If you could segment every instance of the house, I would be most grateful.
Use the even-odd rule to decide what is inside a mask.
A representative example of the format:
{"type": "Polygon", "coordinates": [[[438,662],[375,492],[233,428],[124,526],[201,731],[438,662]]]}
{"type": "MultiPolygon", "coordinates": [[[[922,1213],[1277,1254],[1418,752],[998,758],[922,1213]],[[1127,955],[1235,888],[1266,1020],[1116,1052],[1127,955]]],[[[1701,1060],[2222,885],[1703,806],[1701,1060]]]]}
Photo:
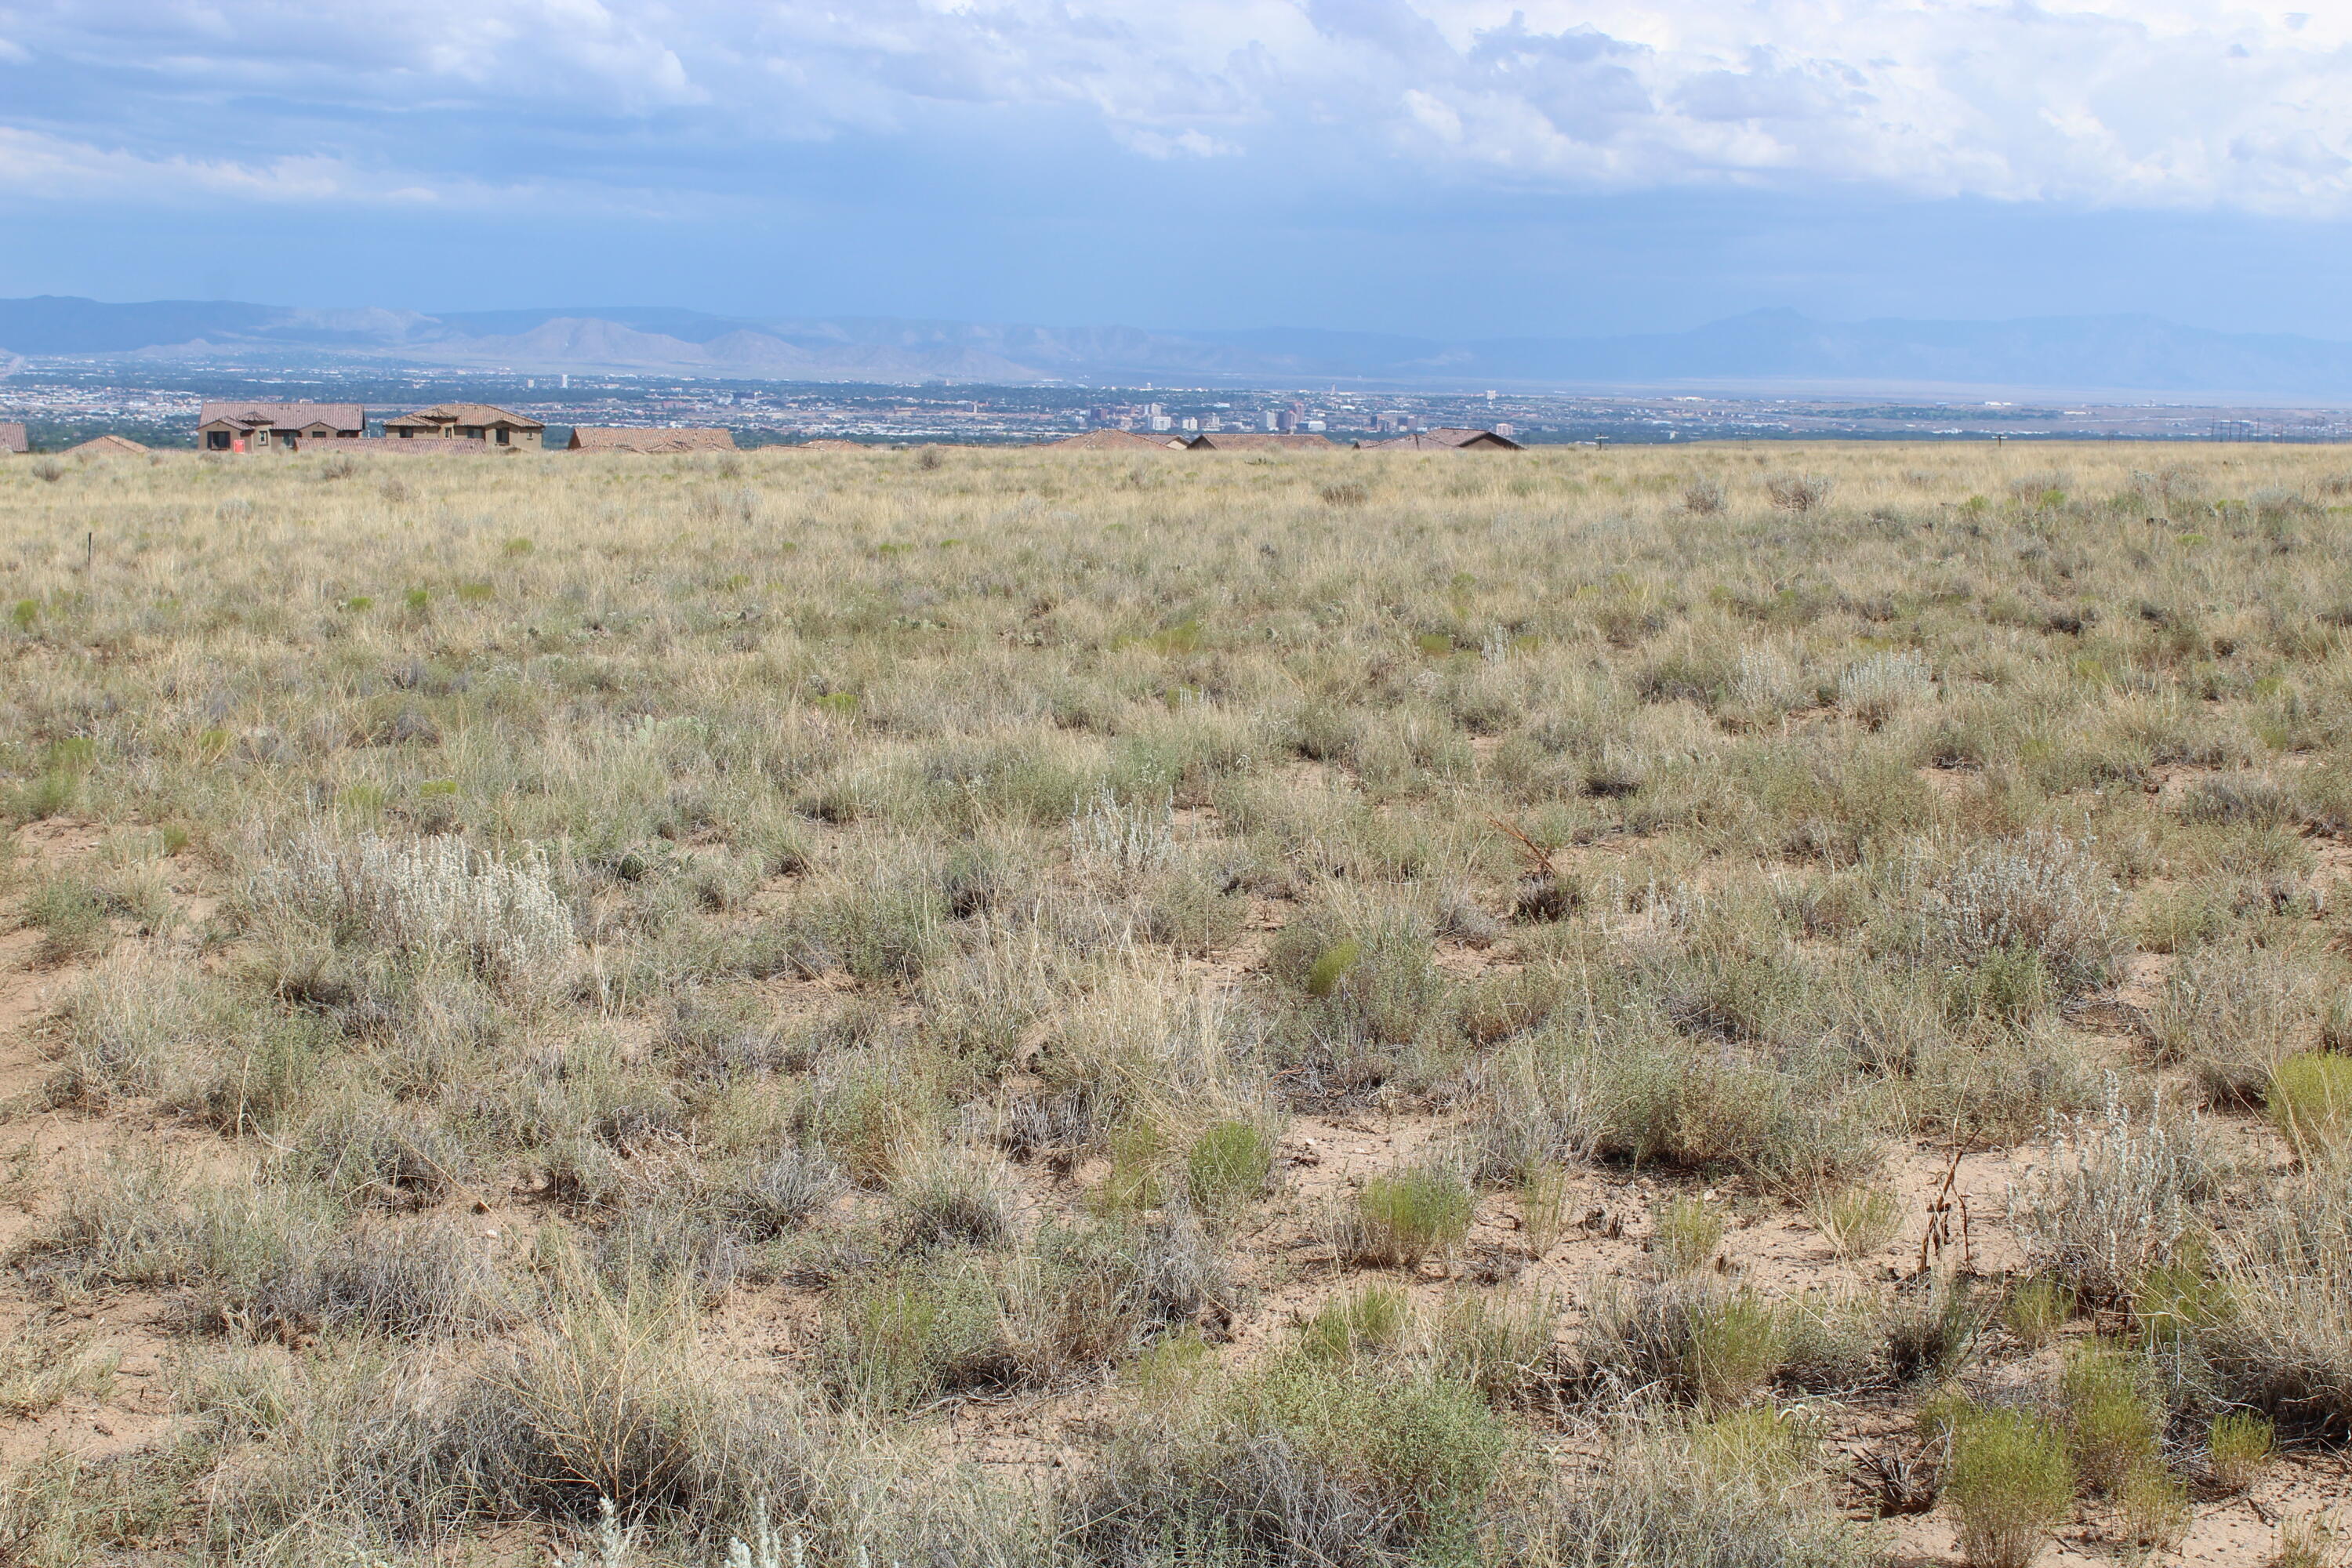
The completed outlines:
{"type": "Polygon", "coordinates": [[[289,403],[257,403],[206,401],[201,405],[196,443],[203,451],[244,452],[274,449],[292,451],[312,444],[360,439],[367,424],[364,407],[357,404],[289,403]]]}
{"type": "Polygon", "coordinates": [[[541,422],[490,405],[472,404],[446,404],[384,420],[383,428],[387,438],[407,440],[418,437],[476,442],[486,447],[539,450],[541,447],[545,427],[541,422]]]}
{"type": "Polygon", "coordinates": [[[1360,450],[1405,451],[1512,451],[1524,449],[1520,443],[1489,430],[1445,427],[1380,440],[1356,443],[1360,450]]]}
{"type": "Polygon", "coordinates": [[[0,423],[0,456],[26,454],[30,449],[26,426],[21,423],[0,423]]]}
{"type": "Polygon", "coordinates": [[[1144,435],[1125,429],[1107,427],[1039,443],[1045,448],[1066,450],[1157,450],[1181,449],[1185,444],[1183,438],[1160,435],[1144,435]]]}
{"type": "Polygon", "coordinates": [[[146,446],[121,436],[110,433],[103,434],[67,449],[62,455],[87,458],[116,456],[141,456],[148,454],[150,450],[146,446]]]}
{"type": "Polygon", "coordinates": [[[573,427],[565,450],[573,451],[658,454],[737,450],[734,439],[729,429],[685,427],[668,428],[573,427]]]}
{"type": "Polygon", "coordinates": [[[797,444],[793,449],[799,450],[850,451],[861,451],[868,449],[865,444],[835,438],[819,438],[797,444]]]}
{"type": "Polygon", "coordinates": [[[1323,435],[1306,432],[1285,433],[1217,432],[1201,435],[1186,444],[1186,449],[1195,451],[1333,450],[1337,446],[1323,435]]]}

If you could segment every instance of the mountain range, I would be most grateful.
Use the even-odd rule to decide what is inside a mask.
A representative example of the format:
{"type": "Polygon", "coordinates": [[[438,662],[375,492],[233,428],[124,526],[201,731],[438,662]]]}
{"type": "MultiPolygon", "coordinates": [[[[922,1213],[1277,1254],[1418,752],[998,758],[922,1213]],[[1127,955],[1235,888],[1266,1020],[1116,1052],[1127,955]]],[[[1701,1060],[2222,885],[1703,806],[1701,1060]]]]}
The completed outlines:
{"type": "Polygon", "coordinates": [[[607,307],[426,313],[378,308],[314,309],[209,300],[121,303],[47,296],[0,301],[0,353],[38,357],[120,357],[262,368],[378,364],[536,374],[630,374],[900,384],[941,381],[1003,384],[1052,382],[1130,385],[1146,379],[1204,384],[1286,385],[1307,381],[1411,387],[1701,388],[1727,392],[2022,392],[2125,397],[2352,400],[2352,344],[2283,334],[2241,334],[2190,328],[2145,315],[2038,318],[2000,321],[1819,321],[1790,310],[1758,310],[1676,333],[1453,340],[1298,329],[1188,331],[971,323],[889,318],[738,318],[671,308],[607,307]]]}

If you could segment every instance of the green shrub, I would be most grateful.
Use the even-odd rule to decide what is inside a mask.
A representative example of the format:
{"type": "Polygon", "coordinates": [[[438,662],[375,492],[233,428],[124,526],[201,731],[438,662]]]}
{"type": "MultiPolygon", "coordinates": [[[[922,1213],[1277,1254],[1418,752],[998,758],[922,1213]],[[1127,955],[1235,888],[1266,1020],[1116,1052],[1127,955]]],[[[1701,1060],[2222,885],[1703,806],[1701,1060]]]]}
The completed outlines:
{"type": "Polygon", "coordinates": [[[2230,1491],[2242,1491],[2252,1484],[2272,1456],[2274,1447],[2274,1426],[2268,1418],[2250,1412],[2230,1412],[2215,1417],[2210,1425],[2207,1449],[2209,1467],[2217,1484],[2230,1491]]]}
{"type": "Polygon", "coordinates": [[[1307,1354],[1325,1360],[1348,1360],[1361,1354],[1398,1348],[1412,1326],[1413,1310],[1402,1290],[1376,1286],[1360,1292],[1328,1300],[1301,1329],[1301,1344],[1307,1354]]]}
{"type": "Polygon", "coordinates": [[[2307,1164],[2342,1154],[2352,1145],[2352,1057],[2314,1052],[2290,1058],[2273,1068],[2264,1106],[2298,1160],[2307,1164]]]}
{"type": "Polygon", "coordinates": [[[1720,1208],[1704,1199],[1685,1195],[1675,1197],[1657,1217],[1651,1249],[1660,1268],[1669,1277],[1687,1274],[1712,1262],[1726,1233],[1727,1221],[1720,1208]]]}
{"type": "Polygon", "coordinates": [[[1902,1208],[1894,1194],[1881,1189],[1857,1186],[1842,1189],[1818,1196],[1808,1211],[1812,1221],[1840,1258],[1853,1264],[1882,1252],[1895,1240],[1902,1225],[1902,1208]]]}
{"type": "Polygon", "coordinates": [[[1236,1214],[1265,1193],[1274,1173],[1275,1141],[1266,1129],[1248,1121],[1228,1121],[1212,1125],[1195,1140],[1186,1158],[1187,1186],[1193,1205],[1204,1214],[1223,1216],[1236,1214]]]}
{"type": "Polygon", "coordinates": [[[1951,1456],[1944,1474],[1942,1495],[1956,1516],[1960,1551],[1972,1568],[2026,1568],[2042,1551],[2048,1529],[2063,1517],[2073,1502],[2074,1480],[2063,1437],[2039,1418],[2022,1411],[1964,1406],[1951,1415],[1951,1456]]]}
{"type": "Polygon", "coordinates": [[[2116,1494],[2136,1467],[2156,1463],[2161,1415],[2150,1396],[2146,1371],[2125,1348],[2111,1343],[2095,1342],[2076,1348],[2067,1358],[2058,1394],[2070,1458],[2080,1483],[2095,1493],[2116,1494]]]}
{"type": "Polygon", "coordinates": [[[2049,1342],[2075,1316],[2074,1294],[2060,1280],[2042,1276],[2021,1283],[2011,1291],[2003,1310],[2005,1321],[2011,1333],[2031,1349],[2038,1349],[2049,1342]]]}
{"type": "Polygon", "coordinates": [[[1196,1552],[1195,1561],[1365,1568],[1389,1562],[1464,1560],[1511,1450],[1511,1436],[1475,1387],[1407,1367],[1290,1355],[1255,1372],[1191,1392],[1129,1426],[1076,1500],[1085,1558],[1104,1563],[1160,1562],[1171,1548],[1196,1552]]]}
{"type": "Polygon", "coordinates": [[[1377,1267],[1416,1268],[1427,1257],[1448,1249],[1466,1234],[1474,1207],[1474,1196],[1459,1173],[1447,1166],[1426,1166],[1368,1179],[1358,1196],[1354,1243],[1350,1250],[1355,1261],[1377,1267]]]}

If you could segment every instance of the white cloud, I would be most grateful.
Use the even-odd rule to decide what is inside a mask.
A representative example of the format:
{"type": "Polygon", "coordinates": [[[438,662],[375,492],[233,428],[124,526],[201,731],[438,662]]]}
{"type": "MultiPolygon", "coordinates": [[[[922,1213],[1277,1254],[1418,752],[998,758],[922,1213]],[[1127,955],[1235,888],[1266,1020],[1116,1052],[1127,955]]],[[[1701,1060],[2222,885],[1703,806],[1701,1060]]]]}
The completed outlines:
{"type": "MultiPolygon", "coordinates": [[[[489,11],[447,0],[318,9],[285,0],[0,0],[0,60],[31,54],[90,87],[86,115],[68,101],[16,121],[75,142],[108,142],[107,120],[130,103],[144,125],[186,125],[163,161],[204,142],[206,129],[264,140],[273,113],[330,126],[338,158],[413,164],[404,184],[443,187],[449,159],[403,149],[405,124],[479,116],[486,151],[508,135],[577,165],[549,174],[590,182],[604,150],[659,151],[668,136],[702,153],[773,140],[956,126],[982,136],[992,113],[1044,110],[1090,117],[1120,144],[1147,156],[1328,162],[1331,150],[1410,163],[1416,174],[1576,192],[1715,184],[1854,184],[1908,194],[2334,216],[2352,213],[2352,7],[2273,14],[2211,0],[786,0],[669,5],[619,0],[518,0],[489,11]]],[[[327,154],[308,146],[215,176],[221,194],[348,190],[327,154]]]]}

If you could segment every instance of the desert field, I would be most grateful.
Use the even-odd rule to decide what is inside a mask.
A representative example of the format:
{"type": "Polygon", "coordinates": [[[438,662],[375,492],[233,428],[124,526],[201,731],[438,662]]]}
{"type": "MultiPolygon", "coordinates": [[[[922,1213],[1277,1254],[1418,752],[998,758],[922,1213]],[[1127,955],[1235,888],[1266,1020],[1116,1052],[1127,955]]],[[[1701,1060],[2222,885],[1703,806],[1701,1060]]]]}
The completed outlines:
{"type": "Polygon", "coordinates": [[[0,460],[0,1563],[899,1568],[1801,1568],[2137,1561],[2325,1568],[2352,1539],[2352,455],[2325,447],[1785,445],[1458,455],[1127,456],[951,449],[658,458],[0,460]]]}

